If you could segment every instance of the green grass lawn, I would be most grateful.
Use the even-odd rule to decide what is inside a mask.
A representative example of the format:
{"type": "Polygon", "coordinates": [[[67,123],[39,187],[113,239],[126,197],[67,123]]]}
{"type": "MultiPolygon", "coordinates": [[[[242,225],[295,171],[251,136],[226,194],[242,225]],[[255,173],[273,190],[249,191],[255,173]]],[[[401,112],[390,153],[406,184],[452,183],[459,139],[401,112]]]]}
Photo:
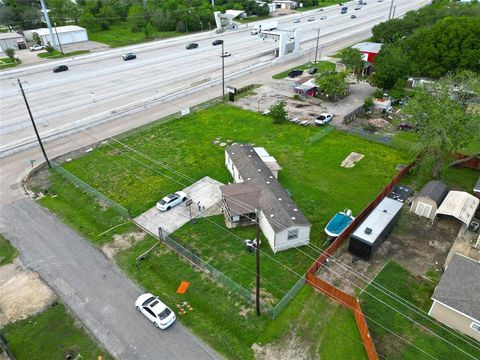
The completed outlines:
{"type": "Polygon", "coordinates": [[[91,52],[88,50],[80,50],[66,53],[62,54],[60,51],[54,50],[54,51],[50,53],[46,52],[37,54],[40,58],[55,59],[61,58],[70,57],[77,55],[85,54],[91,52]]]}
{"type": "Polygon", "coordinates": [[[82,328],[78,326],[62,304],[58,303],[39,314],[32,316],[20,321],[6,325],[2,330],[11,351],[17,360],[34,360],[57,359],[64,359],[69,355],[77,359],[97,359],[99,355],[104,359],[113,359],[107,352],[99,347],[96,343],[82,328]]]}
{"type": "Polygon", "coordinates": [[[280,73],[276,74],[272,76],[274,79],[282,79],[286,77],[287,77],[289,72],[295,69],[298,69],[307,70],[312,67],[316,67],[318,69],[318,73],[321,73],[327,71],[333,71],[335,68],[335,64],[328,61],[319,61],[315,64],[311,62],[301,65],[295,67],[284,71],[280,73]]]}
{"type": "Polygon", "coordinates": [[[17,66],[19,64],[9,59],[11,58],[6,57],[4,58],[0,58],[0,69],[8,68],[17,66]]]}
{"type": "MultiPolygon", "coordinates": [[[[480,358],[480,351],[462,341],[447,331],[442,329],[438,324],[426,320],[376,289],[370,284],[360,297],[364,314],[372,320],[366,319],[379,353],[389,359],[414,360],[435,358],[440,359],[450,359],[463,360],[480,358]],[[469,357],[461,351],[420,327],[393,310],[385,304],[389,305],[412,318],[419,323],[469,354],[469,357]],[[373,322],[378,322],[410,341],[413,345],[407,344],[373,322]],[[373,297],[383,300],[384,305],[373,297]],[[421,351],[427,352],[432,358],[421,351]]],[[[431,305],[430,297],[436,284],[412,275],[405,269],[393,262],[389,262],[385,268],[375,277],[375,284],[379,284],[417,306],[427,313],[431,305]]],[[[456,332],[462,338],[466,337],[456,332]]]]}
{"type": "Polygon", "coordinates": [[[112,47],[118,47],[155,40],[178,36],[185,35],[185,33],[175,32],[165,32],[155,31],[147,38],[143,32],[132,32],[129,28],[126,23],[124,24],[117,24],[110,26],[110,29],[106,30],[88,30],[89,40],[106,44],[112,47]]]}
{"type": "Polygon", "coordinates": [[[12,262],[14,258],[18,255],[16,248],[11,245],[10,242],[1,235],[0,236],[0,266],[8,264],[12,262]]]}

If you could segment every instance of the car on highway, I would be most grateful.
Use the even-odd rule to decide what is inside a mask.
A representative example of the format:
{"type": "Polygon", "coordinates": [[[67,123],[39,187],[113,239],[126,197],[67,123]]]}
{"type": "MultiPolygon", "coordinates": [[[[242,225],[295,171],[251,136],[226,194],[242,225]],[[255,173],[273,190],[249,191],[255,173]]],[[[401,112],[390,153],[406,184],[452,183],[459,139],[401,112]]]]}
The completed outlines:
{"type": "Polygon", "coordinates": [[[145,293],[138,297],[135,303],[135,308],[140,312],[148,319],[158,328],[165,329],[172,325],[176,321],[176,316],[174,312],[157,297],[149,293],[145,293]]]}
{"type": "Polygon", "coordinates": [[[350,18],[353,19],[357,18],[357,16],[353,14],[352,14],[350,18]]]}
{"type": "Polygon", "coordinates": [[[302,21],[300,19],[296,19],[292,22],[295,23],[299,23],[302,21]]]}
{"type": "Polygon", "coordinates": [[[314,123],[317,125],[324,125],[330,122],[333,118],[333,114],[327,113],[321,113],[320,115],[315,118],[314,123]]]}
{"type": "Polygon", "coordinates": [[[70,69],[65,65],[60,65],[56,67],[53,70],[54,73],[63,72],[63,71],[67,71],[70,69]]]}
{"type": "Polygon", "coordinates": [[[133,53],[128,53],[123,55],[122,56],[123,60],[126,61],[136,59],[136,55],[133,53]]]}
{"type": "Polygon", "coordinates": [[[303,74],[303,70],[299,69],[295,69],[293,70],[288,73],[288,77],[290,78],[294,78],[303,74]]]}
{"type": "Polygon", "coordinates": [[[213,47],[214,46],[221,45],[223,42],[223,40],[219,39],[215,40],[212,42],[213,47]]]}
{"type": "Polygon", "coordinates": [[[30,49],[30,51],[34,51],[45,50],[45,46],[38,44],[36,44],[29,48],[30,49]]]}
{"type": "Polygon", "coordinates": [[[325,20],[328,18],[326,17],[328,16],[324,15],[320,17],[320,20],[325,20]]]}
{"type": "Polygon", "coordinates": [[[231,53],[227,51],[226,51],[220,56],[225,58],[226,57],[230,57],[231,55],[231,53]]]}
{"type": "Polygon", "coordinates": [[[357,6],[353,9],[357,10],[361,10],[363,8],[361,6],[357,6]]]}
{"type": "Polygon", "coordinates": [[[187,43],[186,49],[188,50],[198,48],[198,43],[189,43],[188,45],[187,43]]]}
{"type": "Polygon", "coordinates": [[[315,17],[309,17],[308,20],[309,22],[314,21],[315,21],[315,17]]]}
{"type": "Polygon", "coordinates": [[[156,207],[158,210],[163,211],[167,211],[179,204],[187,200],[187,195],[184,191],[179,191],[172,194],[167,195],[157,202],[156,207]]]}
{"type": "Polygon", "coordinates": [[[319,12],[323,12],[324,10],[325,9],[321,8],[317,11],[319,12]]]}

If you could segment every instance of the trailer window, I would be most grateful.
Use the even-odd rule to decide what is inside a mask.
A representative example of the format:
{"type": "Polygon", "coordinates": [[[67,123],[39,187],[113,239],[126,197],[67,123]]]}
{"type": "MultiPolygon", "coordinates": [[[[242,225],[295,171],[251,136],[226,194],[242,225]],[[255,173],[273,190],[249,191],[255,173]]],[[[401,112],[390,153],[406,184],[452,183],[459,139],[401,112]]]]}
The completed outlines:
{"type": "Polygon", "coordinates": [[[288,230],[288,236],[287,240],[296,240],[298,237],[298,229],[291,229],[293,230],[288,230]]]}

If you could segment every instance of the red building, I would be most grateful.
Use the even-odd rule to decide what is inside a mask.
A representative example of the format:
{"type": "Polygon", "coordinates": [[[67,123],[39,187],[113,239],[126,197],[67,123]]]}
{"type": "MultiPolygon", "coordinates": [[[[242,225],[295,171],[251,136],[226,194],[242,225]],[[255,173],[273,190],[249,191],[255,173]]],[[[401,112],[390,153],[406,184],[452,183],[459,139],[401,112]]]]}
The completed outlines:
{"type": "Polygon", "coordinates": [[[364,62],[365,62],[363,73],[366,74],[370,73],[374,60],[380,51],[382,45],[381,43],[367,42],[361,42],[351,47],[357,49],[362,53],[364,62]]]}

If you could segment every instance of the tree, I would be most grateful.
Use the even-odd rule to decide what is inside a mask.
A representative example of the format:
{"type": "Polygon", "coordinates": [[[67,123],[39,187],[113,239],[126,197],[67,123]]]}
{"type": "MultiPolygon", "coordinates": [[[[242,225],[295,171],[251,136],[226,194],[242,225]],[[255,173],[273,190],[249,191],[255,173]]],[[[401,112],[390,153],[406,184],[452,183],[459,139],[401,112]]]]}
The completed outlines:
{"type": "Polygon", "coordinates": [[[404,98],[406,93],[405,89],[407,85],[407,81],[403,79],[398,79],[394,86],[392,88],[389,94],[394,100],[399,100],[404,98]]]}
{"type": "Polygon", "coordinates": [[[320,91],[333,101],[337,100],[338,96],[347,94],[348,89],[348,85],[346,81],[346,72],[329,72],[331,73],[318,74],[315,81],[320,91]]]}
{"type": "Polygon", "coordinates": [[[364,64],[363,57],[362,59],[362,54],[358,49],[350,48],[346,48],[341,51],[339,55],[341,59],[343,64],[354,73],[358,75],[362,72],[364,64]]]}
{"type": "Polygon", "coordinates": [[[55,49],[51,44],[50,42],[47,42],[47,46],[46,44],[45,49],[48,53],[52,53],[56,50],[55,49]]]}
{"type": "Polygon", "coordinates": [[[438,177],[446,160],[472,142],[475,138],[479,139],[480,129],[480,115],[467,115],[462,105],[452,98],[451,85],[446,82],[436,82],[431,85],[426,85],[416,88],[407,105],[404,110],[406,115],[418,122],[418,139],[415,145],[415,149],[419,154],[419,160],[420,164],[428,160],[433,161],[432,177],[438,177]]]}
{"type": "Polygon", "coordinates": [[[127,20],[128,20],[129,28],[134,32],[139,32],[143,30],[146,24],[143,7],[141,5],[135,4],[130,7],[128,11],[128,15],[127,20]]]}
{"type": "Polygon", "coordinates": [[[272,116],[274,125],[275,124],[279,124],[285,122],[287,117],[286,102],[282,100],[280,101],[270,107],[270,115],[272,116]]]}
{"type": "Polygon", "coordinates": [[[33,40],[35,44],[41,45],[41,39],[38,33],[37,32],[33,32],[32,35],[32,40],[33,40]]]}
{"type": "Polygon", "coordinates": [[[411,71],[411,60],[399,46],[395,45],[383,46],[375,60],[375,68],[373,78],[376,86],[386,89],[391,89],[396,84],[398,80],[406,80],[411,71]]]}
{"type": "Polygon", "coordinates": [[[15,55],[15,50],[12,48],[7,48],[5,51],[5,53],[10,60],[14,63],[16,62],[15,55]]]}

